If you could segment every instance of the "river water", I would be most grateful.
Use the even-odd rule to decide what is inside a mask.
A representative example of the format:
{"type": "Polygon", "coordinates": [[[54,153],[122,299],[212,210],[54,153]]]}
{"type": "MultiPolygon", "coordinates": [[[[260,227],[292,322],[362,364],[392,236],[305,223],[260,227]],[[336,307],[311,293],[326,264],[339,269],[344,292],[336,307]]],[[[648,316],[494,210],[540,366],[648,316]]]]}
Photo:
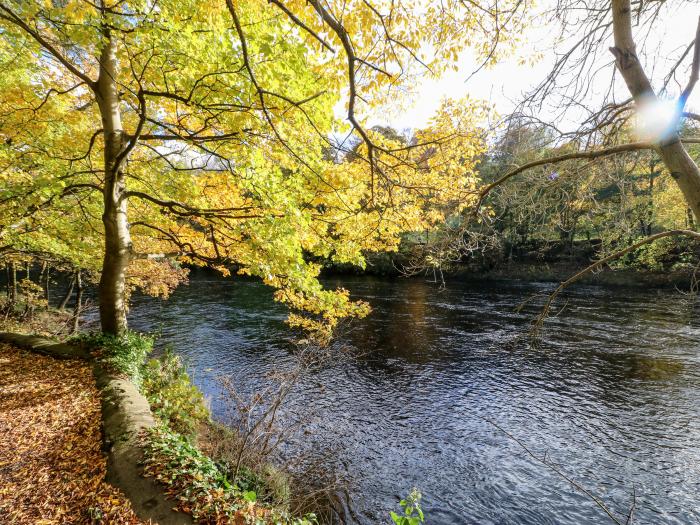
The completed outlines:
{"type": "MultiPolygon", "coordinates": [[[[421,280],[382,280],[366,277],[327,281],[330,286],[341,284],[374,307],[371,316],[350,325],[341,337],[342,356],[301,380],[282,411],[282,422],[304,420],[304,427],[287,443],[286,451],[332,452],[325,466],[348,480],[353,521],[363,524],[388,523],[388,510],[397,510],[397,500],[414,486],[421,490],[428,524],[612,524],[603,511],[559,475],[529,455],[514,438],[596,496],[623,521],[634,503],[634,524],[700,524],[700,320],[689,298],[673,290],[647,290],[580,286],[567,295],[568,307],[548,323],[538,349],[514,337],[526,330],[536,311],[534,307],[516,314],[515,307],[530,295],[547,290],[550,284],[448,282],[445,290],[421,280]]],[[[188,286],[178,289],[168,301],[136,297],[129,318],[133,329],[161,331],[160,344],[168,344],[187,359],[196,382],[211,399],[214,413],[222,416],[225,404],[220,399],[219,376],[229,377],[243,393],[262,388],[271,369],[291,363],[284,309],[272,301],[269,289],[254,281],[195,274],[188,286]]]]}

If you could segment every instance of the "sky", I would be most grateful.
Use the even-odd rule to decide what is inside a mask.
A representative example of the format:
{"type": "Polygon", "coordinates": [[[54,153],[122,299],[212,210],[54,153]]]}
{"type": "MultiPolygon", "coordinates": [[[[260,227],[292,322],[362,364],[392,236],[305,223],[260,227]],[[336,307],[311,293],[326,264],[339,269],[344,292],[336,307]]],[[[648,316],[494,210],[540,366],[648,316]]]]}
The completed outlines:
{"type": "MultiPolygon", "coordinates": [[[[437,109],[443,97],[461,98],[465,95],[490,102],[501,116],[511,112],[524,93],[539,83],[550,70],[554,59],[552,51],[556,32],[547,26],[534,26],[525,31],[524,40],[528,54],[541,52],[541,59],[532,64],[523,65],[518,63],[522,56],[522,48],[515,54],[503,60],[494,67],[482,70],[471,76],[478,64],[470,52],[463,53],[459,61],[459,69],[448,73],[439,79],[424,78],[416,87],[411,101],[400,111],[373,120],[370,124],[388,124],[398,129],[423,127],[437,109]]],[[[651,75],[653,84],[658,85],[669,70],[674,58],[680,56],[678,49],[684,48],[694,37],[700,13],[696,5],[687,2],[671,11],[667,8],[665,16],[658,21],[653,32],[648,35],[648,45],[652,48],[660,48],[659,59],[655,62],[654,71],[647,64],[647,74],[651,75]]],[[[700,85],[689,101],[688,108],[700,109],[700,85]]],[[[564,128],[575,128],[582,115],[571,114],[563,124],[564,128]]],[[[613,68],[607,68],[606,73],[598,78],[601,90],[607,85],[613,68]]],[[[618,98],[623,99],[629,96],[624,85],[620,83],[615,87],[618,98]]],[[[550,121],[556,119],[554,112],[544,109],[540,117],[550,121]]],[[[645,35],[634,33],[638,41],[645,35]]],[[[680,89],[675,88],[674,96],[679,94],[680,89]]],[[[683,74],[682,83],[687,80],[683,74]]],[[[609,46],[613,44],[611,35],[609,46]]]]}

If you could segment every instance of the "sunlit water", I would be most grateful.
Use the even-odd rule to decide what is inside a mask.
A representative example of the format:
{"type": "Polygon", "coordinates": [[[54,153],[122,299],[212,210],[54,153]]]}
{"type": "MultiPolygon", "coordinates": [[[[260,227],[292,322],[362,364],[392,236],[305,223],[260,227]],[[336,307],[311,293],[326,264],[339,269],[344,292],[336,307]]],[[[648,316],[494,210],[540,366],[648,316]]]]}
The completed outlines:
{"type": "MultiPolygon", "coordinates": [[[[349,480],[352,515],[357,523],[388,523],[387,514],[414,485],[422,491],[428,524],[590,524],[611,523],[600,508],[487,421],[492,420],[536,454],[558,464],[563,472],[604,501],[624,522],[635,497],[634,524],[700,524],[700,325],[686,298],[675,291],[642,291],[583,286],[568,295],[568,308],[548,323],[540,349],[530,349],[525,343],[508,344],[532,320],[535,309],[515,314],[514,307],[533,293],[547,289],[544,284],[482,284],[449,282],[446,291],[419,280],[382,281],[370,278],[353,278],[329,282],[346,286],[374,307],[370,318],[354,323],[342,341],[355,350],[303,380],[294,392],[281,417],[290,421],[305,420],[305,426],[286,447],[289,452],[334,451],[326,466],[349,480]]],[[[269,290],[256,282],[195,275],[190,285],[177,290],[168,301],[137,298],[130,315],[132,327],[142,330],[161,329],[161,344],[168,344],[188,359],[198,385],[211,397],[215,413],[222,414],[217,376],[228,376],[246,393],[261,387],[269,370],[290,361],[284,309],[272,302],[269,290]]]]}

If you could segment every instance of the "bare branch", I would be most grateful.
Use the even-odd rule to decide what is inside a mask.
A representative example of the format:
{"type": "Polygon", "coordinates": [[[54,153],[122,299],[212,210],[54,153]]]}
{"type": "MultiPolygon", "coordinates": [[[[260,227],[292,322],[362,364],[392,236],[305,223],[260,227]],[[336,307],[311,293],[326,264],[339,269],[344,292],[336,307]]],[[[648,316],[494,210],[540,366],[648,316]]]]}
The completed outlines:
{"type": "Polygon", "coordinates": [[[647,237],[633,244],[615,252],[593,263],[577,273],[565,281],[561,282],[553,292],[548,297],[542,311],[533,325],[532,334],[536,336],[544,321],[547,317],[554,301],[563,290],[572,284],[578,281],[590,273],[600,268],[608,263],[636,250],[642,246],[652,243],[660,239],[673,236],[685,236],[700,239],[700,233],[692,230],[668,230],[647,237]]]}
{"type": "Polygon", "coordinates": [[[700,19],[699,17],[696,33],[694,48],[693,60],[691,68],[691,74],[687,85],[680,96],[679,105],[679,111],[683,110],[689,97],[693,90],[698,80],[700,67],[700,19]]]}
{"type": "Polygon", "coordinates": [[[586,496],[592,501],[617,525],[624,525],[610,510],[604,503],[604,502],[579,483],[566,474],[556,465],[552,462],[547,460],[546,455],[541,457],[532,452],[522,441],[507,431],[495,422],[486,418],[481,418],[521,447],[531,458],[547,467],[586,496]]]}

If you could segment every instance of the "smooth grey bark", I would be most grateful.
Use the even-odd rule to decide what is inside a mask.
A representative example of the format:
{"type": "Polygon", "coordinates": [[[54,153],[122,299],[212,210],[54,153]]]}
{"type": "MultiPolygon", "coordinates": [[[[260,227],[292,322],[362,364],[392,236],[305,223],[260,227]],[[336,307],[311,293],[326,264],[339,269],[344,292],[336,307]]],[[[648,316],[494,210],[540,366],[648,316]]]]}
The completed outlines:
{"type": "Polygon", "coordinates": [[[116,53],[116,41],[106,29],[105,45],[100,56],[100,73],[94,88],[102,119],[104,142],[104,164],[105,176],[103,192],[104,209],[102,218],[105,231],[105,249],[98,295],[101,326],[103,333],[121,334],[127,327],[125,294],[126,274],[131,252],[131,241],[127,216],[127,200],[125,196],[125,175],[122,169],[120,156],[123,150],[124,135],[121,118],[118,85],[118,65],[116,53]]]}
{"type": "MultiPolygon", "coordinates": [[[[0,2],[0,13],[3,19],[16,26],[32,38],[50,55],[69,72],[91,88],[100,110],[104,143],[104,181],[103,192],[104,208],[102,217],[105,231],[105,250],[98,296],[99,300],[101,327],[104,332],[118,334],[126,329],[126,313],[125,292],[126,270],[129,263],[131,244],[127,218],[127,201],[125,193],[125,176],[121,165],[128,152],[124,147],[124,133],[121,121],[118,78],[117,41],[110,32],[108,17],[103,23],[103,43],[99,58],[99,73],[96,81],[80,69],[80,63],[73,63],[70,56],[65,54],[49,39],[45,38],[39,29],[18,15],[4,2],[0,2]]],[[[106,18],[110,9],[99,1],[99,8],[106,18]]],[[[29,279],[29,264],[26,272],[29,279]]]]}
{"type": "MultiPolygon", "coordinates": [[[[611,50],[615,57],[617,66],[634,100],[637,105],[644,104],[655,101],[657,97],[645,72],[636,54],[636,47],[632,32],[632,16],[630,0],[611,0],[614,40],[615,45],[611,50]]],[[[687,204],[693,212],[696,218],[700,218],[700,170],[697,165],[692,159],[681,142],[678,133],[674,132],[671,136],[656,144],[656,148],[669,171],[683,194],[687,204]]]]}
{"type": "Polygon", "coordinates": [[[46,301],[46,309],[49,310],[50,306],[50,276],[51,266],[47,264],[45,275],[44,288],[45,295],[46,301]]]}

